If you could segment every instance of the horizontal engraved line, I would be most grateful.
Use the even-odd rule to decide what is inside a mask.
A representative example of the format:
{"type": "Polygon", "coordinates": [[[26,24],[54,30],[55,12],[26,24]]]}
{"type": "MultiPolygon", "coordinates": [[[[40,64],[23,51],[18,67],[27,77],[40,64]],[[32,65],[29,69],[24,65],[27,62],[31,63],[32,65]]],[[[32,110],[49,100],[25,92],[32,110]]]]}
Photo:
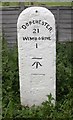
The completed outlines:
{"type": "Polygon", "coordinates": [[[45,74],[30,74],[33,75],[41,75],[45,76],[45,74]]]}
{"type": "Polygon", "coordinates": [[[41,58],[31,58],[34,59],[43,59],[41,58]]]}

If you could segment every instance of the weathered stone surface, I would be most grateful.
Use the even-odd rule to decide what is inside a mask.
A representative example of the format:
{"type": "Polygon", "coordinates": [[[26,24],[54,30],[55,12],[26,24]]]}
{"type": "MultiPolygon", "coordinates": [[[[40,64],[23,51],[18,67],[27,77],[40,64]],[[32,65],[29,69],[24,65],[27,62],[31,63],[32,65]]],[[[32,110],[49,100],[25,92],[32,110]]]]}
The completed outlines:
{"type": "Polygon", "coordinates": [[[55,26],[55,20],[53,14],[47,9],[43,7],[30,7],[22,11],[18,19],[17,25],[18,43],[18,49],[19,67],[19,72],[20,86],[20,90],[21,104],[27,106],[25,105],[31,106],[35,104],[36,105],[41,105],[42,102],[47,100],[47,95],[52,94],[54,98],[56,97],[55,93],[56,89],[56,45],[55,26]]]}

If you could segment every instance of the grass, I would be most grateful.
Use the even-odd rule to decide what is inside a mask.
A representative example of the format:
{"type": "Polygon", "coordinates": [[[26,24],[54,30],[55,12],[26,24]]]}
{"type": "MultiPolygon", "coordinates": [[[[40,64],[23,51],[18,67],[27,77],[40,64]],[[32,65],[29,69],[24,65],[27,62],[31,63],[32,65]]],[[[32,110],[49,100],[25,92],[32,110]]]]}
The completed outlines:
{"type": "Polygon", "coordinates": [[[57,60],[56,64],[57,68],[57,79],[56,77],[57,83],[57,99],[55,107],[52,103],[52,99],[53,99],[51,95],[48,95],[48,101],[45,102],[40,106],[39,107],[33,106],[30,108],[28,106],[26,107],[21,106],[20,101],[19,83],[18,65],[18,59],[17,48],[15,48],[12,50],[8,50],[6,44],[3,45],[3,77],[2,85],[3,89],[2,88],[3,96],[3,110],[2,115],[5,120],[9,118],[14,118],[18,119],[23,118],[21,119],[29,118],[36,119],[36,120],[40,118],[44,120],[50,119],[55,120],[60,120],[58,119],[67,120],[72,120],[73,118],[73,113],[72,115],[73,110],[73,106],[72,108],[73,102],[73,76],[71,73],[71,69],[73,69],[73,53],[72,55],[73,47],[73,43],[57,43],[57,60]]]}
{"type": "Polygon", "coordinates": [[[2,73],[2,46],[1,35],[0,38],[0,120],[1,120],[2,114],[2,83],[1,79],[2,73]]]}
{"type": "MultiPolygon", "coordinates": [[[[37,5],[38,6],[42,5],[47,6],[72,6],[72,2],[33,2],[33,5],[37,5]]],[[[3,2],[1,3],[0,1],[0,5],[7,6],[19,6],[20,3],[18,2],[3,2]]],[[[31,5],[31,2],[24,2],[24,5],[28,6],[31,5]]],[[[23,4],[23,3],[22,2],[22,4],[23,4]]]]}
{"type": "Polygon", "coordinates": [[[2,116],[2,83],[1,79],[2,73],[2,34],[0,32],[0,120],[1,120],[2,116]]]}
{"type": "Polygon", "coordinates": [[[40,5],[51,6],[71,6],[71,2],[41,2],[43,3],[39,2],[35,4],[40,5]]]}
{"type": "Polygon", "coordinates": [[[2,116],[2,84],[0,79],[0,120],[1,120],[2,116]]]}
{"type": "Polygon", "coordinates": [[[0,33],[0,76],[2,72],[2,38],[0,33]]]}

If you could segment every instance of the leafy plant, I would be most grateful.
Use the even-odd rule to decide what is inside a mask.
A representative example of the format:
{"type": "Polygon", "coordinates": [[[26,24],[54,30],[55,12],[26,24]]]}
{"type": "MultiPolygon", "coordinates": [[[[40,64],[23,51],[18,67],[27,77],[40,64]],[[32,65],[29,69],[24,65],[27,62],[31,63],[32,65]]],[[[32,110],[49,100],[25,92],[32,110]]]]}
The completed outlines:
{"type": "Polygon", "coordinates": [[[28,106],[26,107],[21,106],[20,101],[19,83],[18,65],[18,56],[17,47],[16,47],[11,50],[7,48],[7,44],[4,42],[3,41],[2,59],[3,67],[3,71],[2,69],[3,74],[2,78],[3,78],[2,82],[3,92],[3,96],[2,100],[3,104],[2,103],[3,109],[3,117],[4,119],[13,118],[29,118],[40,119],[40,118],[44,120],[50,119],[55,120],[63,119],[64,120],[72,120],[73,118],[73,107],[72,109],[73,101],[73,77],[72,73],[73,65],[73,61],[72,63],[73,57],[72,53],[73,47],[73,43],[57,43],[57,60],[56,64],[57,68],[57,99],[55,103],[55,105],[51,102],[55,99],[53,99],[51,94],[47,96],[48,98],[49,99],[41,104],[43,105],[36,107],[34,104],[30,109],[28,106]]]}

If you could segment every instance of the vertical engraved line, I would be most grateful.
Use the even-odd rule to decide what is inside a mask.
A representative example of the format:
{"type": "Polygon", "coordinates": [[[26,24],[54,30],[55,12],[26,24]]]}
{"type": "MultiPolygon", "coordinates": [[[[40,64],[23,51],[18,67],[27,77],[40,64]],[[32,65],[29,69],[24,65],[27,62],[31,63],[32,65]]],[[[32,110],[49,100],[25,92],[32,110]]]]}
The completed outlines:
{"type": "Polygon", "coordinates": [[[38,48],[38,44],[36,42],[36,48],[38,48]]]}

